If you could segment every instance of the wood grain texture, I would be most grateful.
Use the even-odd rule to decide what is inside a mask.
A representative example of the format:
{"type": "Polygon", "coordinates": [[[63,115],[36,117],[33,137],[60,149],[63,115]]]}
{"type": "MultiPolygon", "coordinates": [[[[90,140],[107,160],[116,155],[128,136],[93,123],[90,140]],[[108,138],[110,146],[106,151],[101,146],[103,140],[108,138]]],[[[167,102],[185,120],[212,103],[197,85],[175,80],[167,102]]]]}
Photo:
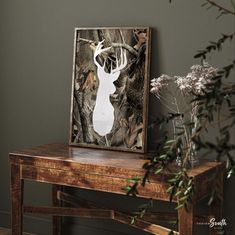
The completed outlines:
{"type": "MultiPolygon", "coordinates": [[[[10,153],[11,170],[12,178],[11,184],[12,206],[12,228],[16,235],[22,235],[22,230],[23,180],[29,180],[53,184],[53,207],[47,208],[33,206],[29,207],[25,206],[25,212],[35,213],[52,214],[54,217],[54,234],[59,234],[61,231],[61,221],[58,216],[66,216],[95,217],[115,219],[123,223],[130,223],[131,213],[125,212],[116,212],[109,208],[100,208],[94,204],[85,200],[77,199],[70,195],[61,192],[61,185],[89,189],[111,193],[124,194],[123,187],[128,185],[127,179],[138,176],[143,176],[144,172],[142,168],[143,164],[147,161],[148,154],[121,152],[106,150],[99,150],[88,148],[82,148],[74,147],[62,144],[49,144],[10,153]],[[62,201],[69,202],[73,205],[80,204],[80,212],[75,208],[62,208],[62,201]]],[[[197,221],[208,221],[208,216],[195,215],[194,208],[200,200],[207,196],[209,196],[215,186],[219,185],[217,194],[220,195],[211,207],[210,215],[220,219],[222,208],[224,165],[222,163],[212,162],[202,162],[198,167],[188,170],[187,174],[194,178],[196,190],[193,197],[193,204],[189,206],[189,210],[181,209],[178,214],[179,224],[179,233],[182,235],[193,235],[194,225],[197,221]]],[[[169,201],[169,196],[166,190],[169,186],[167,180],[171,177],[175,169],[173,165],[167,170],[158,175],[151,175],[145,187],[139,187],[139,197],[152,198],[156,200],[169,201]]],[[[169,232],[166,228],[153,224],[154,220],[173,218],[177,216],[172,214],[146,213],[146,220],[138,220],[135,226],[153,234],[166,234],[169,232]]]]}
{"type": "MultiPolygon", "coordinates": [[[[76,197],[70,194],[63,192],[58,192],[58,197],[61,201],[65,202],[69,205],[76,208],[82,208],[99,209],[103,209],[105,208],[110,210],[112,208],[107,208],[107,206],[103,206],[96,203],[80,197],[76,196],[76,197]]],[[[167,222],[177,220],[178,218],[178,214],[173,212],[165,212],[147,211],[142,219],[148,222],[152,223],[156,223],[156,221],[163,221],[167,222]]],[[[194,223],[209,223],[210,218],[211,220],[211,215],[200,215],[196,214],[194,217],[194,223]]],[[[121,211],[121,213],[131,216],[132,216],[136,213],[133,211],[121,211]]]]}
{"type": "MultiPolygon", "coordinates": [[[[137,228],[150,233],[152,234],[159,235],[168,235],[170,231],[170,229],[166,228],[165,227],[150,223],[146,221],[140,219],[136,219],[136,220],[134,224],[130,224],[132,217],[124,214],[123,213],[115,212],[114,214],[114,218],[115,220],[120,222],[137,228]]],[[[173,231],[173,235],[179,235],[179,233],[175,231],[173,231]]]]}
{"type": "MultiPolygon", "coordinates": [[[[54,185],[53,183],[52,188],[52,205],[55,207],[59,207],[63,206],[62,202],[63,201],[59,200],[59,191],[60,193],[63,189],[63,187],[59,185],[54,185]]],[[[52,221],[53,226],[52,227],[52,234],[55,235],[61,235],[62,233],[62,217],[60,216],[55,216],[57,215],[53,216],[52,221]]]]}
{"type": "Polygon", "coordinates": [[[76,209],[78,208],[62,207],[57,207],[29,206],[24,206],[24,213],[29,213],[40,214],[58,216],[64,216],[77,217],[90,218],[109,219],[113,219],[113,211],[109,210],[95,209],[90,209],[82,208],[76,209]]]}
{"type": "Polygon", "coordinates": [[[195,234],[194,219],[195,214],[194,213],[195,207],[195,203],[193,202],[187,206],[187,209],[184,207],[178,210],[178,217],[179,221],[178,224],[179,234],[186,235],[193,235],[195,234]]]}
{"type": "MultiPolygon", "coordinates": [[[[61,208],[55,207],[29,206],[25,206],[24,208],[24,212],[26,213],[30,213],[43,214],[57,216],[70,216],[86,218],[105,219],[111,219],[122,223],[127,224],[153,234],[160,235],[167,235],[171,231],[170,230],[164,227],[150,223],[149,222],[138,219],[136,220],[135,224],[130,224],[132,217],[123,213],[110,210],[99,209],[71,208],[65,207],[61,208]]],[[[179,233],[175,232],[173,233],[176,235],[179,233]]]]}
{"type": "Polygon", "coordinates": [[[12,229],[12,234],[17,235],[21,235],[23,230],[23,207],[22,209],[23,203],[23,181],[21,177],[21,166],[17,164],[11,164],[11,208],[12,214],[11,212],[12,219],[11,217],[12,229]]]}
{"type": "MultiPolygon", "coordinates": [[[[138,175],[141,176],[145,172],[142,167],[147,160],[150,154],[119,152],[107,150],[100,150],[95,149],[74,147],[63,144],[48,144],[10,153],[10,158],[16,162],[23,161],[25,165],[29,164],[38,167],[42,166],[46,168],[68,170],[84,171],[89,170],[93,173],[124,177],[126,178],[138,175]]],[[[215,169],[223,167],[223,163],[213,162],[202,162],[198,167],[188,170],[188,175],[199,179],[204,177],[204,175],[210,174],[210,172],[214,173],[215,169]]],[[[167,179],[163,177],[172,176],[171,171],[166,171],[159,176],[153,176],[149,179],[154,180],[152,181],[161,179],[165,180],[167,179]]],[[[173,173],[176,166],[170,166],[173,173]]]]}
{"type": "MultiPolygon", "coordinates": [[[[222,171],[217,171],[215,175],[214,182],[214,189],[216,189],[214,200],[209,208],[209,213],[211,217],[211,218],[215,218],[215,221],[221,221],[223,212],[223,207],[224,189],[224,179],[225,181],[224,172],[222,171]]],[[[213,228],[210,228],[210,235],[218,235],[219,229],[221,229],[221,227],[214,226],[213,228]]]]}
{"type": "MultiPolygon", "coordinates": [[[[6,228],[1,228],[0,226],[0,235],[12,235],[12,231],[11,230],[6,228]]],[[[34,234],[24,233],[22,234],[25,235],[32,235],[34,234]]]]}

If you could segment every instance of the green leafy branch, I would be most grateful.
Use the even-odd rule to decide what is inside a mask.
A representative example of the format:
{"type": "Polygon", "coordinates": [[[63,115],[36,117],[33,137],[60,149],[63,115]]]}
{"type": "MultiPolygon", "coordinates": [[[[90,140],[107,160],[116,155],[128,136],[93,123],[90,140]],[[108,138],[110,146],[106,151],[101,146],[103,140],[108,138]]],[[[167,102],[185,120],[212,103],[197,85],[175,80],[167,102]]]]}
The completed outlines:
{"type": "Polygon", "coordinates": [[[176,220],[170,221],[168,222],[170,226],[171,231],[169,231],[168,235],[174,235],[174,233],[175,235],[174,230],[178,228],[178,219],[176,220]]]}
{"type": "MultiPolygon", "coordinates": [[[[235,174],[235,158],[233,152],[235,149],[235,145],[230,142],[230,129],[235,126],[235,104],[233,104],[233,100],[235,93],[235,85],[224,85],[223,80],[224,78],[228,78],[235,66],[235,60],[232,63],[225,66],[218,72],[218,75],[213,78],[211,82],[205,85],[206,87],[202,94],[193,94],[194,97],[191,103],[196,103],[197,107],[197,118],[199,121],[196,130],[189,140],[196,145],[196,150],[204,149],[208,151],[205,153],[216,153],[216,160],[220,161],[220,160],[226,159],[227,175],[228,178],[235,174]],[[214,125],[215,119],[216,117],[217,119],[219,134],[215,142],[203,140],[203,133],[208,131],[209,126],[214,125]],[[223,122],[220,118],[220,112],[225,103],[230,113],[226,117],[226,125],[222,126],[223,122]]],[[[178,156],[186,153],[182,146],[182,137],[181,133],[178,133],[176,140],[169,140],[167,136],[157,144],[156,151],[150,158],[148,162],[144,164],[145,174],[143,177],[138,177],[129,180],[130,185],[125,188],[128,195],[137,195],[139,185],[144,186],[149,179],[150,174],[159,174],[168,169],[169,166],[178,156]]],[[[185,169],[181,167],[168,182],[170,187],[167,190],[171,201],[176,198],[178,203],[175,209],[180,209],[184,207],[187,209],[192,198],[195,188],[193,178],[188,176],[185,169]]],[[[205,49],[198,51],[194,58],[206,59],[209,53],[222,50],[222,48],[225,42],[230,42],[234,39],[235,33],[230,34],[224,34],[216,41],[211,41],[205,49]]],[[[202,6],[216,7],[220,13],[218,17],[226,14],[235,15],[235,12],[226,8],[211,0],[206,0],[206,3],[202,6]]],[[[157,119],[153,125],[159,125],[160,127],[182,114],[169,114],[168,116],[157,119]]],[[[142,218],[148,209],[148,206],[143,206],[134,219],[133,223],[138,216],[142,218]]],[[[215,190],[214,190],[208,204],[211,203],[215,195],[215,190]]],[[[194,123],[184,123],[184,125],[194,125],[194,123]]],[[[187,147],[189,148],[193,146],[192,145],[187,147]]]]}
{"type": "MultiPolygon", "coordinates": [[[[177,206],[174,208],[177,210],[182,209],[180,208],[185,207],[187,211],[188,206],[192,201],[192,197],[195,190],[193,177],[189,177],[187,174],[185,169],[183,169],[178,172],[172,175],[174,176],[168,180],[169,186],[167,190],[167,193],[169,193],[169,201],[172,202],[174,198],[177,202],[177,206]]],[[[136,189],[140,186],[139,182],[143,181],[143,177],[134,177],[136,178],[128,179],[128,182],[132,184],[132,185],[125,187],[124,189],[128,195],[132,195],[136,196],[138,194],[138,190],[136,189]]],[[[134,224],[137,218],[143,218],[147,211],[151,208],[153,208],[153,201],[151,198],[147,203],[140,206],[138,212],[134,212],[134,216],[132,216],[131,224],[134,224]]],[[[158,171],[154,173],[159,175],[162,171],[158,171]]],[[[161,169],[163,168],[158,168],[161,169]]]]}
{"type": "Polygon", "coordinates": [[[156,153],[155,153],[150,157],[149,161],[144,164],[143,167],[146,171],[145,170],[145,175],[141,177],[141,176],[134,177],[130,179],[127,179],[128,186],[124,187],[123,189],[126,193],[127,195],[136,196],[139,194],[138,189],[139,185],[140,186],[144,187],[146,183],[149,179],[149,175],[152,173],[156,174],[160,174],[169,164],[171,162],[175,159],[176,159],[176,153],[175,148],[176,149],[178,145],[176,141],[174,140],[170,140],[166,141],[163,141],[159,143],[158,142],[158,147],[156,153]]]}
{"type": "Polygon", "coordinates": [[[235,61],[224,68],[218,72],[218,76],[214,77],[213,81],[206,85],[206,89],[204,93],[199,95],[195,94],[195,98],[192,102],[198,102],[198,112],[197,117],[200,121],[197,129],[194,136],[193,135],[192,140],[196,145],[198,150],[202,149],[207,150],[205,154],[212,153],[216,154],[216,160],[221,161],[225,156],[226,158],[227,174],[228,178],[235,174],[235,158],[234,153],[235,149],[235,145],[231,143],[230,131],[235,125],[235,104],[232,104],[235,93],[235,85],[226,86],[222,84],[222,79],[227,78],[232,70],[235,66],[235,61]],[[207,130],[208,125],[211,124],[212,125],[215,121],[216,113],[218,117],[217,123],[218,125],[219,135],[216,139],[216,142],[208,141],[203,141],[202,134],[203,131],[207,130]],[[226,105],[226,106],[230,114],[226,116],[225,120],[221,120],[220,113],[221,108],[226,105]],[[226,123],[223,125],[221,124],[226,123]]]}
{"type": "MultiPolygon", "coordinates": [[[[220,14],[216,17],[218,18],[222,16],[223,15],[232,14],[230,15],[235,15],[235,11],[229,10],[231,9],[226,8],[223,6],[212,0],[206,0],[202,5],[202,7],[207,7],[208,10],[213,7],[217,8],[220,14]]],[[[234,0],[231,0],[231,2],[233,9],[235,9],[235,5],[233,1],[234,0]]],[[[172,3],[172,0],[169,0],[170,3],[172,3]]]]}
{"type": "Polygon", "coordinates": [[[168,167],[170,163],[174,162],[178,156],[182,154],[182,141],[180,136],[174,140],[168,140],[166,136],[164,141],[163,140],[157,144],[157,148],[156,151],[149,160],[149,161],[144,164],[143,167],[145,170],[145,174],[142,181],[142,186],[144,186],[149,177],[150,174],[159,174],[168,167]]]}
{"type": "MultiPolygon", "coordinates": [[[[130,184],[122,189],[128,194],[126,195],[138,196],[138,187],[140,186],[144,187],[146,183],[149,179],[150,174],[161,174],[163,170],[168,169],[170,163],[174,161],[179,153],[182,146],[181,138],[180,137],[175,140],[166,140],[159,143],[156,153],[143,166],[146,171],[144,177],[136,177],[126,180],[130,184]]],[[[172,199],[175,195],[178,199],[178,206],[175,208],[178,209],[183,206],[187,207],[187,205],[191,200],[191,195],[194,190],[193,178],[187,176],[186,171],[182,169],[177,173],[173,175],[173,178],[169,179],[168,184],[169,182],[169,187],[167,191],[170,195],[169,196],[169,201],[172,201],[172,199]]],[[[134,216],[133,221],[140,215],[140,218],[142,218],[146,212],[149,207],[143,207],[139,214],[134,216]]]]}
{"type": "Polygon", "coordinates": [[[153,200],[151,199],[149,200],[148,201],[148,202],[139,206],[139,211],[135,212],[134,211],[134,216],[132,216],[131,223],[132,224],[134,224],[137,218],[138,220],[138,218],[142,219],[149,209],[153,208],[153,200]]]}
{"type": "MultiPolygon", "coordinates": [[[[235,15],[235,12],[219,4],[212,0],[205,0],[207,1],[203,4],[201,5],[203,6],[207,6],[207,9],[210,9],[212,7],[216,7],[218,10],[220,14],[216,17],[218,18],[222,16],[223,15],[229,14],[234,15],[235,15]]],[[[234,4],[231,0],[231,2],[234,8],[234,4]]]]}
{"type": "MultiPolygon", "coordinates": [[[[127,193],[127,195],[137,196],[138,194],[138,187],[140,186],[140,182],[144,181],[143,180],[143,177],[135,177],[133,178],[127,180],[127,181],[130,185],[127,186],[122,189],[127,193]]],[[[149,199],[148,202],[139,206],[139,210],[138,211],[133,213],[134,214],[131,218],[131,224],[134,224],[138,218],[142,219],[148,210],[153,207],[153,200],[151,199],[149,199]]]]}
{"type": "Polygon", "coordinates": [[[143,178],[144,177],[136,176],[138,177],[134,177],[130,179],[127,179],[127,181],[129,184],[128,186],[124,187],[123,188],[123,189],[126,193],[129,197],[129,195],[136,196],[139,194],[138,191],[138,187],[140,182],[142,182],[143,178]]]}
{"type": "Polygon", "coordinates": [[[177,199],[178,204],[176,208],[175,209],[177,210],[183,207],[184,207],[187,209],[189,202],[190,204],[192,200],[192,196],[195,189],[194,188],[194,184],[193,177],[189,177],[187,174],[185,169],[182,170],[174,174],[174,177],[168,180],[170,186],[167,190],[167,191],[170,195],[170,201],[171,203],[174,197],[177,199]]]}
{"type": "MultiPolygon", "coordinates": [[[[161,140],[157,143],[156,149],[154,153],[150,155],[148,161],[142,166],[145,170],[145,175],[141,177],[142,176],[137,176],[126,180],[130,184],[122,189],[127,193],[127,195],[137,196],[138,194],[138,188],[141,184],[143,188],[149,179],[149,175],[152,173],[157,174],[161,173],[164,169],[168,167],[169,163],[173,162],[181,152],[180,149],[182,149],[182,143],[180,135],[179,136],[179,137],[174,140],[169,140],[167,136],[166,136],[161,140]]],[[[162,123],[167,123],[175,118],[183,114],[175,114],[171,113],[164,117],[157,119],[154,125],[162,126],[164,124],[162,123]]]]}
{"type": "Polygon", "coordinates": [[[230,33],[232,34],[222,34],[222,37],[220,38],[215,42],[214,41],[208,42],[210,43],[205,49],[201,50],[199,50],[197,54],[193,57],[196,58],[200,58],[204,60],[206,59],[207,55],[213,51],[220,51],[222,47],[223,44],[228,40],[232,41],[235,35],[235,33],[230,33]]]}

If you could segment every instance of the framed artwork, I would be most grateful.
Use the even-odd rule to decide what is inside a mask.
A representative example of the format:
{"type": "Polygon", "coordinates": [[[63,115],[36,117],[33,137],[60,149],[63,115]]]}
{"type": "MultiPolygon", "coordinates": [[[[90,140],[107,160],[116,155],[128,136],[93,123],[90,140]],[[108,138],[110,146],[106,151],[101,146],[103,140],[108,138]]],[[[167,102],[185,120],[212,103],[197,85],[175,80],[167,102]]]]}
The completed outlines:
{"type": "Polygon", "coordinates": [[[150,47],[150,28],[146,27],[124,27],[119,28],[75,28],[73,69],[71,105],[70,130],[70,145],[126,151],[141,152],[146,152],[147,131],[149,79],[150,47]]]}

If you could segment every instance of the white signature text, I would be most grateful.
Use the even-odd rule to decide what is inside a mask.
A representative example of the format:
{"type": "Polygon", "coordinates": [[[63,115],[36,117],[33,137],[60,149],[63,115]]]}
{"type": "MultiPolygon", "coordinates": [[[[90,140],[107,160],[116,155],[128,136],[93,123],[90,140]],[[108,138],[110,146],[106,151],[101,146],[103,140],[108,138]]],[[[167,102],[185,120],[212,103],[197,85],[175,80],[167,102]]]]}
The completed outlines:
{"type": "Polygon", "coordinates": [[[216,219],[215,218],[211,218],[209,222],[209,227],[212,228],[216,226],[221,226],[219,227],[226,226],[227,225],[226,220],[227,219],[223,219],[220,221],[216,221],[216,219]]]}

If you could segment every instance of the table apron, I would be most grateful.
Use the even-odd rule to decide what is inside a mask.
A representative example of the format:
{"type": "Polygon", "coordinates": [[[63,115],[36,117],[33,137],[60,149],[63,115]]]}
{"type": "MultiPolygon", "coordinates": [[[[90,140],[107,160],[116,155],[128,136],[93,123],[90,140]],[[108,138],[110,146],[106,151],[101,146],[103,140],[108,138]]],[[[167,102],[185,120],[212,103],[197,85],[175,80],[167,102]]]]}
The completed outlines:
{"type": "MultiPolygon", "coordinates": [[[[69,186],[100,191],[121,194],[126,194],[123,188],[131,184],[124,178],[115,177],[111,176],[96,174],[74,171],[67,171],[56,169],[47,168],[43,168],[26,165],[22,165],[21,172],[21,178],[24,179],[40,182],[55,184],[69,186]]],[[[169,195],[166,191],[169,186],[169,184],[162,182],[150,182],[146,183],[145,187],[140,186],[138,189],[138,197],[148,198],[152,198],[158,200],[169,201],[169,195]]]]}

